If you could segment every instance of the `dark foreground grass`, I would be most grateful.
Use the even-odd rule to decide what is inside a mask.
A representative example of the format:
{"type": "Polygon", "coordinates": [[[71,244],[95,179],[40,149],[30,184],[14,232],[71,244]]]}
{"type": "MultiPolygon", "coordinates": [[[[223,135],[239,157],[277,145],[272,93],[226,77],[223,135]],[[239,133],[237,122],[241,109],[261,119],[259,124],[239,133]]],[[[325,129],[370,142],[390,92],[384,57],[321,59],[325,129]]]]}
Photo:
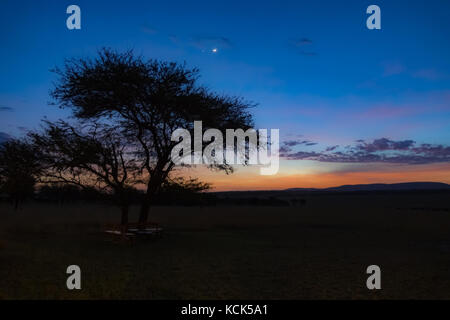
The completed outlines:
{"type": "Polygon", "coordinates": [[[252,207],[210,207],[198,208],[164,207],[153,208],[152,218],[165,226],[166,231],[162,239],[151,241],[139,241],[134,244],[114,242],[100,232],[102,225],[118,221],[119,214],[114,207],[83,205],[58,206],[31,204],[16,214],[4,204],[0,208],[0,299],[285,299],[377,299],[390,298],[401,299],[450,298],[450,214],[447,210],[449,205],[445,195],[399,196],[333,196],[307,197],[307,205],[303,207],[278,208],[252,207]],[[68,291],[66,287],[66,267],[74,263],[82,268],[82,291],[68,291]],[[372,264],[378,264],[382,270],[382,290],[376,292],[366,289],[366,267],[372,264]]]}

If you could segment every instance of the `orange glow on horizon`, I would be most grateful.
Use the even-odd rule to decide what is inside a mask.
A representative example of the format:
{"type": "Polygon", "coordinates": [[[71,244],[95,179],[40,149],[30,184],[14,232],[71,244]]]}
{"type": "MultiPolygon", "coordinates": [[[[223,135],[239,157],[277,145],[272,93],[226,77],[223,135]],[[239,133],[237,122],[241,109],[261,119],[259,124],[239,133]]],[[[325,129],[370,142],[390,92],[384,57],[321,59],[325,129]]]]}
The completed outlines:
{"type": "Polygon", "coordinates": [[[201,174],[195,175],[203,181],[211,183],[214,191],[263,190],[279,190],[291,188],[324,188],[352,184],[390,183],[413,182],[437,182],[450,183],[450,163],[440,163],[442,164],[390,166],[388,165],[384,168],[378,168],[374,170],[350,171],[345,171],[309,173],[279,174],[272,176],[262,176],[256,173],[250,172],[242,172],[238,171],[230,175],[226,175],[222,173],[213,173],[202,170],[201,174]]]}

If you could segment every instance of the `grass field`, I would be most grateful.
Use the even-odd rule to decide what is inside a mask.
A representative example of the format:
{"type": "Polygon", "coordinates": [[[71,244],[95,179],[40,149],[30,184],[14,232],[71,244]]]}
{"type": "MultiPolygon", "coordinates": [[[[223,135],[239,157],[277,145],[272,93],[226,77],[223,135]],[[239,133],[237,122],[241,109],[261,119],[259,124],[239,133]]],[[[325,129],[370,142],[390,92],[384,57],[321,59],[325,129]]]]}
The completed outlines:
{"type": "MultiPolygon", "coordinates": [[[[198,208],[162,207],[152,208],[152,220],[160,222],[166,229],[163,239],[117,244],[100,232],[102,225],[119,221],[119,212],[113,207],[94,205],[71,205],[62,207],[31,203],[16,213],[3,203],[0,208],[0,299],[279,299],[426,299],[431,298],[450,299],[450,217],[448,195],[364,195],[307,196],[307,205],[300,207],[209,207],[198,208]],[[82,291],[70,291],[66,289],[66,267],[73,264],[80,265],[82,272],[82,291]],[[366,267],[373,264],[380,265],[382,272],[382,291],[369,291],[366,287],[366,267]]],[[[133,208],[133,217],[137,212],[137,208],[133,208]]]]}

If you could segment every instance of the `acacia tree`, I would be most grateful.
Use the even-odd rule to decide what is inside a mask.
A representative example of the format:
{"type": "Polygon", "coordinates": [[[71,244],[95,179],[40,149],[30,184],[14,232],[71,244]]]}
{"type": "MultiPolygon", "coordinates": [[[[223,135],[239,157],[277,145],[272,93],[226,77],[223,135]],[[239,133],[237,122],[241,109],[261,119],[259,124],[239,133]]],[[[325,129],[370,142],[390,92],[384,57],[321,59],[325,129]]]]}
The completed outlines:
{"type": "MultiPolygon", "coordinates": [[[[222,130],[229,128],[239,128],[246,130],[254,125],[249,109],[254,105],[241,98],[217,94],[199,84],[199,73],[197,69],[189,69],[183,64],[163,62],[155,60],[146,60],[130,51],[119,53],[109,49],[102,49],[94,59],[87,58],[67,60],[63,67],[53,70],[58,76],[52,95],[57,105],[63,108],[70,108],[77,119],[106,119],[120,127],[131,143],[137,147],[137,159],[145,178],[145,195],[140,211],[139,222],[143,225],[147,220],[152,200],[175,166],[171,159],[171,152],[176,143],[171,140],[171,135],[174,130],[181,128],[192,131],[194,120],[202,121],[204,130],[211,128],[222,130]]],[[[228,173],[232,172],[231,166],[224,164],[212,164],[212,168],[224,170],[228,173]]]]}
{"type": "Polygon", "coordinates": [[[7,193],[13,202],[14,208],[16,211],[18,208],[20,203],[28,197],[32,196],[34,192],[34,188],[38,178],[42,171],[40,150],[25,140],[12,139],[0,144],[0,189],[7,193]]]}
{"type": "Polygon", "coordinates": [[[211,189],[211,184],[203,182],[196,178],[188,178],[188,179],[181,177],[176,177],[172,179],[168,179],[162,184],[161,188],[166,192],[182,192],[193,193],[193,194],[202,192],[211,189]]]}
{"type": "Polygon", "coordinates": [[[41,182],[47,184],[61,183],[75,185],[84,189],[99,189],[111,194],[115,202],[121,209],[121,224],[125,228],[128,223],[129,208],[134,185],[139,183],[137,166],[134,159],[130,154],[133,153],[126,139],[117,128],[96,122],[90,122],[84,125],[79,124],[75,126],[61,120],[55,123],[45,121],[43,132],[30,134],[35,146],[41,150],[42,156],[41,160],[44,166],[44,170],[41,175],[41,182]]]}

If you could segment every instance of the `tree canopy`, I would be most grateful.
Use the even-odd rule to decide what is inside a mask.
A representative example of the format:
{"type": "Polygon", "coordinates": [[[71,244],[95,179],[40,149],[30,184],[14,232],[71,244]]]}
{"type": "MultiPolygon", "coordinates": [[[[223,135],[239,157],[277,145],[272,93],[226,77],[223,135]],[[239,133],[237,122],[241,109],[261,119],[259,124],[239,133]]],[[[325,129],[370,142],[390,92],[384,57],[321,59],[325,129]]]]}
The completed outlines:
{"type": "Polygon", "coordinates": [[[42,172],[41,153],[37,147],[25,140],[11,139],[0,144],[0,189],[7,194],[14,202],[15,209],[17,210],[20,202],[33,195],[35,185],[42,172]]]}
{"type": "MultiPolygon", "coordinates": [[[[141,209],[140,222],[146,222],[152,198],[162,186],[175,166],[171,159],[171,152],[176,143],[171,140],[172,132],[179,128],[193,130],[194,120],[202,121],[204,130],[211,128],[222,130],[230,128],[238,128],[246,130],[253,126],[253,120],[249,109],[255,105],[242,98],[215,93],[199,83],[199,71],[195,68],[187,68],[185,64],[147,59],[136,55],[131,51],[120,53],[110,49],[102,49],[96,58],[71,59],[66,61],[63,67],[54,70],[58,77],[51,94],[58,106],[71,109],[74,117],[83,122],[93,121],[111,125],[127,139],[128,144],[135,148],[134,159],[142,174],[146,188],[146,197],[141,209]]],[[[212,167],[230,172],[232,168],[227,164],[213,164],[212,167]]]]}

